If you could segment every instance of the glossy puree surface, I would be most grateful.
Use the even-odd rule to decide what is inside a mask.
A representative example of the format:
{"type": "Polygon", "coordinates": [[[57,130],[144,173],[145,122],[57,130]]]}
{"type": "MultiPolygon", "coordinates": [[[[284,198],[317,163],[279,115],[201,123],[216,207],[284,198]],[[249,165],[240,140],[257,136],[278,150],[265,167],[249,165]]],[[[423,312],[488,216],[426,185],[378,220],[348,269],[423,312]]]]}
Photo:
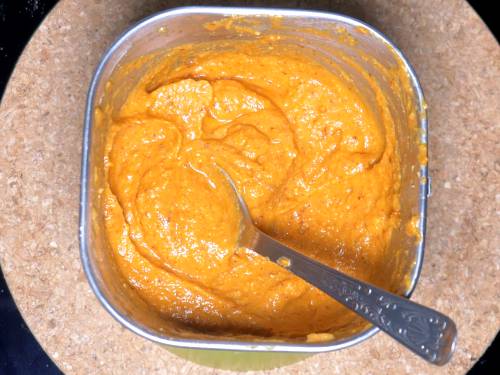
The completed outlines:
{"type": "MultiPolygon", "coordinates": [[[[345,71],[329,69],[300,48],[257,42],[233,42],[229,48],[189,45],[174,48],[149,67],[119,108],[103,107],[102,112],[110,114],[105,155],[106,187],[103,194],[105,221],[110,247],[122,275],[144,300],[166,318],[206,333],[293,337],[330,332],[348,324],[354,317],[336,302],[284,269],[249,250],[237,246],[240,216],[229,187],[214,165],[219,164],[230,174],[247,203],[255,224],[267,233],[309,256],[361,279],[370,280],[380,271],[393,231],[400,223],[399,200],[400,172],[393,118],[376,82],[367,78],[376,95],[376,103],[366,103],[345,71]]],[[[131,65],[135,68],[147,61],[140,59],[131,65]]]]}

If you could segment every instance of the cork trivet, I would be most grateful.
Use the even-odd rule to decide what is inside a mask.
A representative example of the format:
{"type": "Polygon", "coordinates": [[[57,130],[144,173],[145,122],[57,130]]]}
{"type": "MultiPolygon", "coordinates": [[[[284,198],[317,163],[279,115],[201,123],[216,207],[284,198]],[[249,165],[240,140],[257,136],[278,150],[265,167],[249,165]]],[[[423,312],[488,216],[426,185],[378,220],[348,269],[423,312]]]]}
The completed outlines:
{"type": "MultiPolygon", "coordinates": [[[[84,104],[90,78],[104,50],[128,25],[155,11],[188,3],[148,0],[63,0],[54,8],[33,37],[15,69],[0,107],[1,148],[0,154],[0,263],[17,305],[33,333],[55,363],[67,374],[180,374],[231,373],[198,365],[180,358],[123,328],[103,309],[89,288],[80,263],[77,237],[81,142],[84,104]]],[[[453,360],[443,368],[431,366],[402,348],[382,333],[354,347],[340,351],[315,355],[290,365],[266,372],[270,374],[382,374],[464,374],[483,353],[500,327],[500,249],[498,225],[499,200],[500,48],[488,29],[465,1],[321,1],[275,1],[272,6],[312,8],[341,12],[363,19],[387,34],[406,54],[418,73],[428,101],[430,128],[430,166],[434,191],[429,203],[428,238],[423,272],[413,299],[441,310],[457,322],[459,334],[458,346],[453,360]]],[[[269,1],[244,1],[246,5],[267,5],[269,1]]]]}

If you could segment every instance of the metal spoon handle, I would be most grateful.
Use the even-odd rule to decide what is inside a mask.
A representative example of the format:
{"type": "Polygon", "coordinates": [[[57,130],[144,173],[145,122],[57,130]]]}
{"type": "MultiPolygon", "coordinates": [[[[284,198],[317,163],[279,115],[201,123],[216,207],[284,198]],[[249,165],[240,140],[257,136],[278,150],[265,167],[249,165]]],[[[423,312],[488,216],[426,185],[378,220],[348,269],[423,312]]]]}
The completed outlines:
{"type": "Polygon", "coordinates": [[[442,365],[448,362],[454,350],[457,332],[455,324],[450,318],[436,311],[366,283],[359,281],[292,250],[259,230],[257,230],[252,248],[257,252],[284,267],[332,297],[376,326],[417,354],[433,364],[442,365]]]}

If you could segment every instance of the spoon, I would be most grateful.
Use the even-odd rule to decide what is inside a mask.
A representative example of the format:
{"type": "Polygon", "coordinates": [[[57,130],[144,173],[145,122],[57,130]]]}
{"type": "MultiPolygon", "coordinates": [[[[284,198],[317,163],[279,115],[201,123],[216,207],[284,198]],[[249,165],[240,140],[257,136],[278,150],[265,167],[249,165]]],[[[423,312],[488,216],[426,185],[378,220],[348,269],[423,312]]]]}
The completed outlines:
{"type": "Polygon", "coordinates": [[[239,240],[239,245],[252,250],[276,263],[322,291],[382,330],[394,339],[424,359],[436,365],[444,365],[449,361],[455,348],[457,332],[456,325],[450,318],[439,312],[349,276],[295,251],[264,233],[254,225],[245,202],[239,193],[233,181],[227,172],[218,167],[229,183],[234,193],[242,215],[242,219],[239,240]]]}

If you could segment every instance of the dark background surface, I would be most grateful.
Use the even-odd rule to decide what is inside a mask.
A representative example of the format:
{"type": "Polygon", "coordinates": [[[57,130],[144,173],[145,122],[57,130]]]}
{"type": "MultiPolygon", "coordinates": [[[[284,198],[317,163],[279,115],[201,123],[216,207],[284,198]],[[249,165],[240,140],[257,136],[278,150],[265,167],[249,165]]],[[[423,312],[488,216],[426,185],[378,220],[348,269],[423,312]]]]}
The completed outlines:
{"type": "MultiPolygon", "coordinates": [[[[7,287],[0,268],[0,375],[57,375],[61,373],[44,352],[31,333],[19,313],[7,287]]],[[[45,16],[58,0],[0,0],[0,97],[17,60],[29,39],[45,16]]],[[[497,337],[492,345],[469,373],[469,375],[490,374],[500,374],[500,340],[497,333],[497,337]]],[[[498,41],[498,30],[495,30],[495,18],[498,14],[492,2],[478,0],[469,2],[480,15],[489,27],[494,30],[498,41]]]]}

